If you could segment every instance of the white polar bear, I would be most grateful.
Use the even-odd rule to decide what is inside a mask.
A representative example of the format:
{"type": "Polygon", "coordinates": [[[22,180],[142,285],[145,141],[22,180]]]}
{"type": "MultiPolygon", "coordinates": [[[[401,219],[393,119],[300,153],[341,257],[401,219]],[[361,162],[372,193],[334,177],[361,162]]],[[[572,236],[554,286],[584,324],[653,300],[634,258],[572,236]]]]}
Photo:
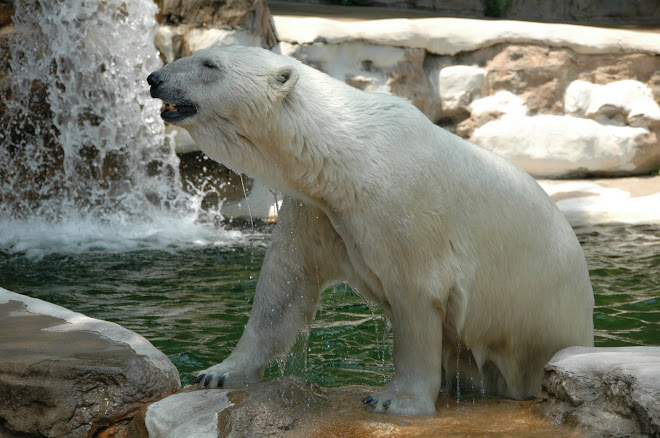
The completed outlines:
{"type": "Polygon", "coordinates": [[[520,399],[533,397],[540,391],[544,364],[561,348],[574,345],[593,346],[593,296],[583,252],[570,226],[547,195],[528,174],[508,161],[437,127],[412,105],[394,96],[361,92],[291,58],[256,48],[234,46],[202,50],[150,74],[151,95],[167,102],[162,118],[187,129],[205,154],[282,192],[287,196],[260,274],[250,319],[236,348],[223,362],[199,373],[198,387],[228,387],[261,379],[266,364],[288,352],[298,335],[314,318],[322,289],[344,281],[366,300],[378,304],[391,316],[394,345],[394,377],[384,390],[364,399],[372,411],[414,415],[434,413],[443,373],[448,387],[483,381],[484,391],[520,399]]]}

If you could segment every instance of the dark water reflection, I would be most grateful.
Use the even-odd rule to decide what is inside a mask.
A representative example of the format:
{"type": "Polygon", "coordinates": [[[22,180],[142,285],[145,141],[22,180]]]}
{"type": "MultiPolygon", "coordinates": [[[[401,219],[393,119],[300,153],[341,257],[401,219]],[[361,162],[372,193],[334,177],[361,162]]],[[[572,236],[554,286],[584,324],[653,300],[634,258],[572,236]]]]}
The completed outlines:
{"type": "MultiPolygon", "coordinates": [[[[0,251],[0,287],[49,301],[90,316],[115,322],[143,335],[171,358],[180,371],[184,384],[192,383],[192,372],[216,363],[229,354],[243,331],[251,306],[260,268],[266,249],[267,235],[255,235],[248,245],[237,247],[194,247],[123,252],[91,251],[81,254],[52,254],[37,258],[0,251]]],[[[595,321],[597,346],[641,345],[660,345],[660,226],[601,226],[576,230],[586,254],[596,299],[595,321]]],[[[376,319],[366,304],[347,287],[340,287],[323,293],[320,310],[310,332],[307,346],[301,337],[288,361],[287,372],[301,375],[324,386],[352,384],[380,385],[391,376],[391,340],[385,321],[377,314],[376,319]]],[[[276,361],[267,369],[267,378],[278,375],[281,368],[276,361]]]]}

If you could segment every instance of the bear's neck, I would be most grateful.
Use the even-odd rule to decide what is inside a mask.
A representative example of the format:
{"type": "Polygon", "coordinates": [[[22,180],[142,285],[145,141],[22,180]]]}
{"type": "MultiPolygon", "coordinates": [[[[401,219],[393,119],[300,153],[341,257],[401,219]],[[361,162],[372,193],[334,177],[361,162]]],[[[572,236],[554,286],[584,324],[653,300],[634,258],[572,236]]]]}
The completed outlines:
{"type": "Polygon", "coordinates": [[[269,155],[265,177],[272,181],[266,181],[289,195],[311,203],[327,211],[350,211],[363,203],[373,185],[384,172],[377,168],[368,134],[363,127],[364,112],[355,108],[355,104],[347,101],[341,93],[333,95],[314,93],[298,87],[286,99],[277,116],[278,120],[267,124],[270,128],[261,142],[264,155],[269,155]]]}

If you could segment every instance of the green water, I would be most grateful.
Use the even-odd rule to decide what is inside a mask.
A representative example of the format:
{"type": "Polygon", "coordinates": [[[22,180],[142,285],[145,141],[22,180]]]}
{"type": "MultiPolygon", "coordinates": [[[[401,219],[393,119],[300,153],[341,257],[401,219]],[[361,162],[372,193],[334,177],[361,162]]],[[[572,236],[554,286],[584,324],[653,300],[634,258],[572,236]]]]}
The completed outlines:
{"type": "MultiPolygon", "coordinates": [[[[13,291],[52,302],[89,316],[115,322],[144,336],[169,356],[180,372],[184,385],[193,382],[193,372],[219,362],[228,355],[238,340],[247,320],[268,238],[268,233],[251,236],[248,244],[234,247],[193,246],[169,248],[165,250],[135,250],[118,253],[101,250],[90,250],[80,254],[59,253],[36,257],[0,250],[0,286],[13,291]]],[[[609,226],[577,229],[590,269],[596,300],[595,316],[596,346],[660,345],[660,226],[609,226]]],[[[377,314],[376,319],[366,304],[346,286],[323,292],[319,313],[310,331],[308,346],[300,339],[284,368],[274,362],[267,370],[266,378],[276,376],[285,368],[288,373],[300,375],[324,386],[355,384],[381,385],[391,376],[391,340],[384,320],[377,314]]]]}

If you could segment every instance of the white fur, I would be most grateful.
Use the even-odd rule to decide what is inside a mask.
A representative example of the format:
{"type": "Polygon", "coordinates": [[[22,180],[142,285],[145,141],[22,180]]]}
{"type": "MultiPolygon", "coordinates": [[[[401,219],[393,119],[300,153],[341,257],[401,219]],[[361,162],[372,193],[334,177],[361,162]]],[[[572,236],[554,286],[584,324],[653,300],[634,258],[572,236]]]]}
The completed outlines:
{"type": "Polygon", "coordinates": [[[203,372],[209,380],[206,386],[231,385],[259,380],[268,362],[289,350],[300,331],[313,320],[322,288],[346,280],[363,298],[377,303],[392,316],[395,374],[385,390],[372,395],[371,410],[401,414],[433,414],[444,368],[447,387],[454,388],[459,369],[461,386],[484,379],[485,391],[519,399],[535,396],[540,391],[543,367],[555,352],[569,345],[593,345],[593,295],[583,254],[574,232],[554,204],[530,176],[506,160],[437,127],[412,105],[396,97],[361,92],[293,59],[259,49],[234,46],[204,50],[164,67],[160,72],[165,86],[198,105],[200,113],[181,123],[206,154],[238,171],[243,171],[288,195],[260,275],[250,320],[237,347],[225,361],[203,372]],[[208,73],[202,63],[210,58],[220,66],[219,72],[208,73]]]}

